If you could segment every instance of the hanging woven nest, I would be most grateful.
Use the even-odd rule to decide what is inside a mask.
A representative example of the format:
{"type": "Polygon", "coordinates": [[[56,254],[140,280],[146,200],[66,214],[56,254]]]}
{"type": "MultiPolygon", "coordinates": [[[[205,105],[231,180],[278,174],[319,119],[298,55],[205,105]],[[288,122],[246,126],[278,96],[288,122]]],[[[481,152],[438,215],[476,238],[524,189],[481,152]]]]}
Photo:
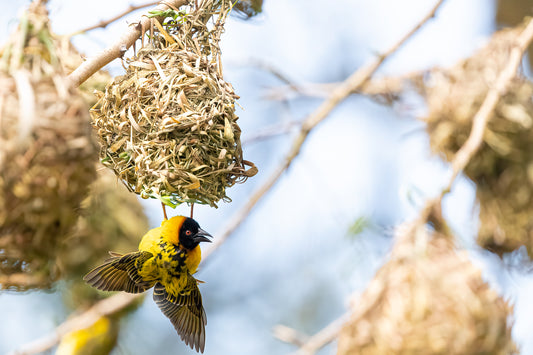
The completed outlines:
{"type": "Polygon", "coordinates": [[[93,124],[97,129],[102,147],[101,152],[102,163],[115,171],[117,175],[131,190],[145,198],[151,197],[160,199],[165,203],[172,206],[183,202],[207,204],[216,207],[216,203],[221,199],[229,201],[225,188],[244,181],[258,171],[251,163],[243,160],[240,138],[241,133],[235,112],[235,101],[238,97],[230,84],[224,81],[221,73],[219,41],[225,19],[230,9],[230,1],[204,1],[201,8],[193,8],[189,13],[173,11],[161,26],[155,19],[149,42],[132,58],[127,61],[126,75],[115,78],[109,85],[92,111],[93,124]],[[216,13],[218,21],[208,26],[209,21],[216,13]],[[245,165],[252,167],[246,171],[245,165]]]}
{"type": "Polygon", "coordinates": [[[23,16],[17,30],[11,37],[1,53],[0,84],[0,288],[28,289],[48,287],[58,276],[55,260],[58,244],[70,231],[77,219],[77,211],[90,183],[95,178],[96,146],[92,140],[88,106],[76,90],[68,88],[55,47],[56,42],[50,32],[46,9],[40,2],[34,2],[23,16]]]}
{"type": "MultiPolygon", "coordinates": [[[[533,177],[533,103],[531,99],[533,92],[533,84],[524,78],[516,77],[513,81],[509,91],[503,96],[489,120],[481,148],[467,165],[465,173],[477,186],[477,195],[480,205],[480,228],[478,234],[478,244],[501,255],[524,245],[531,254],[533,247],[533,177]]],[[[448,70],[433,70],[423,91],[428,103],[429,113],[426,118],[431,148],[446,160],[450,162],[470,134],[474,115],[478,111],[490,88],[507,63],[512,48],[523,26],[505,30],[496,33],[485,47],[471,57],[448,70]]]]}
{"type": "Polygon", "coordinates": [[[437,234],[430,235],[424,227],[418,227],[413,231],[401,236],[394,248],[390,259],[379,271],[362,296],[353,302],[353,314],[339,335],[338,355],[366,354],[370,355],[395,354],[457,355],[492,354],[510,355],[515,349],[508,320],[510,309],[504,300],[483,281],[480,270],[473,266],[464,251],[456,251],[447,238],[437,234]]]}

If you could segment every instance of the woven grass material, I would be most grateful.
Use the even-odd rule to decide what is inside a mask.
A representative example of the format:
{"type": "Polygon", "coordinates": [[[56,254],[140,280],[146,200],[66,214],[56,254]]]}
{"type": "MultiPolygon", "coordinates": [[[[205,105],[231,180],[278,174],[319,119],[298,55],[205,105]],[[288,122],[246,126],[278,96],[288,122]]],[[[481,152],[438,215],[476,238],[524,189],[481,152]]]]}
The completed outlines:
{"type": "Polygon", "coordinates": [[[427,355],[440,354],[452,355],[459,354],[511,354],[515,348],[511,338],[511,330],[508,320],[510,309],[504,300],[483,281],[480,270],[472,265],[464,251],[456,251],[449,241],[443,236],[429,233],[424,227],[418,227],[412,234],[402,235],[394,247],[389,261],[382,267],[361,297],[354,300],[351,319],[342,330],[339,338],[338,355],[367,354],[423,354],[427,355]]]}
{"type": "Polygon", "coordinates": [[[175,18],[169,18],[161,25],[155,21],[149,42],[134,57],[127,60],[126,74],[116,78],[109,84],[91,113],[102,146],[101,157],[104,165],[114,170],[117,175],[131,190],[145,198],[151,197],[160,199],[165,203],[172,206],[183,202],[207,204],[215,207],[219,199],[230,200],[226,194],[226,188],[243,181],[258,171],[252,163],[243,160],[240,138],[241,133],[235,112],[235,101],[238,97],[230,84],[224,81],[221,72],[219,42],[225,19],[230,9],[228,1],[204,1],[200,9],[192,8],[186,16],[182,13],[175,18]],[[217,19],[214,25],[209,26],[209,19],[216,14],[217,19]],[[247,171],[245,165],[252,166],[247,171]]]}
{"type": "Polygon", "coordinates": [[[55,39],[50,33],[46,10],[40,2],[34,2],[24,15],[17,30],[10,37],[1,54],[0,83],[0,288],[28,289],[49,287],[58,276],[56,258],[58,244],[70,231],[78,217],[77,210],[95,176],[96,146],[92,140],[90,123],[87,104],[77,92],[67,88],[60,61],[55,52],[55,39]]]}
{"type": "MultiPolygon", "coordinates": [[[[513,82],[510,91],[503,97],[489,121],[481,148],[466,167],[465,173],[477,186],[477,197],[480,203],[480,228],[477,242],[482,246],[499,254],[513,250],[524,244],[531,256],[533,245],[533,154],[533,103],[531,99],[533,92],[533,84],[524,78],[516,77],[513,82]]],[[[470,133],[473,117],[478,110],[489,89],[507,63],[514,41],[522,29],[520,25],[518,28],[505,30],[496,33],[487,45],[472,56],[447,70],[441,69],[432,71],[424,91],[430,112],[426,118],[431,148],[446,160],[451,161],[470,133]]]]}

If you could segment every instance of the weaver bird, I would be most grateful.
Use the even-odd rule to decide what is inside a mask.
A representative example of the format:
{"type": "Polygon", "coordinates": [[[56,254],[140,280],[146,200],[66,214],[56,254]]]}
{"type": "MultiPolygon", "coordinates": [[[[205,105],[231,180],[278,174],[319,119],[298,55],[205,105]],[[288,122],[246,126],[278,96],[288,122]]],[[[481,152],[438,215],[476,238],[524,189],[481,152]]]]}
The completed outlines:
{"type": "Polygon", "coordinates": [[[88,284],[100,290],[107,291],[123,291],[131,293],[140,293],[154,287],[153,298],[165,316],[168,317],[183,341],[192,348],[203,353],[205,345],[205,325],[207,321],[196,279],[192,276],[196,271],[201,259],[200,242],[210,242],[211,235],[200,228],[198,223],[190,217],[176,216],[162,222],[161,226],[148,231],[143,237],[139,245],[139,251],[122,255],[114,252],[110,252],[111,257],[87,274],[84,279],[88,284]]]}
{"type": "Polygon", "coordinates": [[[56,351],[55,355],[106,355],[111,353],[117,342],[118,330],[118,320],[104,316],[99,318],[96,322],[89,327],[75,330],[68,333],[63,336],[56,351]]]}

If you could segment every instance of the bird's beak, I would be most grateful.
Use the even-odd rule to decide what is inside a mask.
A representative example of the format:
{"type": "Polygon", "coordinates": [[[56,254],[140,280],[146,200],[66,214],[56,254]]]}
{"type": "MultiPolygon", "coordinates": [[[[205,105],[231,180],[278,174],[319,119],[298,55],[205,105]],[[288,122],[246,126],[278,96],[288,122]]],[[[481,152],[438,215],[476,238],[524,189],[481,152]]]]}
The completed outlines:
{"type": "Polygon", "coordinates": [[[212,242],[211,240],[206,237],[208,237],[213,238],[210,234],[203,230],[204,229],[199,228],[198,232],[194,237],[194,241],[199,243],[200,242],[212,242]]]}

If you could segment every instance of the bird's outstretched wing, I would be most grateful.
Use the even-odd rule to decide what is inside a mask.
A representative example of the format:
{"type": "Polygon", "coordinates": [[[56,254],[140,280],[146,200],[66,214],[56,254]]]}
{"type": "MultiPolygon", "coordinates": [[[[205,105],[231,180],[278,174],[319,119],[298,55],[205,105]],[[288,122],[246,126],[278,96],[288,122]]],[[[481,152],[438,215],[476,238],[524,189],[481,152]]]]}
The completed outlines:
{"type": "Polygon", "coordinates": [[[103,264],[97,267],[84,276],[84,280],[90,285],[100,290],[107,291],[123,291],[131,293],[139,293],[145,291],[153,286],[154,281],[146,281],[139,275],[138,271],[144,262],[153,256],[152,253],[145,251],[137,252],[123,255],[116,253],[110,253],[111,258],[107,259],[103,264]]]}
{"type": "Polygon", "coordinates": [[[187,285],[184,290],[177,295],[173,295],[168,293],[163,285],[159,282],[155,284],[153,296],[154,300],[165,316],[169,318],[171,322],[183,341],[193,349],[203,353],[205,345],[205,326],[207,322],[206,315],[202,303],[201,295],[197,285],[196,279],[189,274],[187,285]]]}

